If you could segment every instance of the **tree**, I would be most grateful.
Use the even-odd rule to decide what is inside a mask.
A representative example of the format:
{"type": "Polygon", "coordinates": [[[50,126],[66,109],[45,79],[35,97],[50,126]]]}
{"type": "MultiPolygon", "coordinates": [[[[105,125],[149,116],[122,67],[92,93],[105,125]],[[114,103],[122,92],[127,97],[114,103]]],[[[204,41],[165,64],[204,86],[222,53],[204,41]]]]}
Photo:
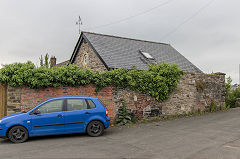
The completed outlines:
{"type": "Polygon", "coordinates": [[[45,62],[45,67],[48,68],[49,68],[49,57],[48,53],[46,53],[45,57],[44,60],[45,58],[44,64],[45,62]]]}
{"type": "Polygon", "coordinates": [[[226,96],[228,96],[230,94],[232,86],[231,87],[232,80],[230,76],[227,78],[227,83],[225,84],[226,86],[226,96]]]}
{"type": "Polygon", "coordinates": [[[43,56],[41,55],[39,59],[40,61],[40,67],[44,67],[43,66],[47,68],[49,68],[49,62],[50,64],[49,60],[49,56],[47,52],[46,55],[44,57],[44,63],[43,60],[43,56]]]}
{"type": "Polygon", "coordinates": [[[43,61],[43,59],[42,54],[40,58],[39,57],[40,63],[40,67],[44,66],[43,61]]]}

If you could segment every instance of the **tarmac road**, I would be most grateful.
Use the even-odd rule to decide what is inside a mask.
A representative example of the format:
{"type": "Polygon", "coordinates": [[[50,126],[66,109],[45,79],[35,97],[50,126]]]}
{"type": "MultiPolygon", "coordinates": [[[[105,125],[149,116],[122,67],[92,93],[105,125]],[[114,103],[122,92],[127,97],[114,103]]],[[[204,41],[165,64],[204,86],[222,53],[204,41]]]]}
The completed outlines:
{"type": "Polygon", "coordinates": [[[25,143],[19,144],[13,144],[7,140],[0,139],[0,159],[16,159],[14,158],[40,159],[85,158],[114,158],[118,159],[122,158],[171,159],[240,159],[240,108],[231,109],[231,110],[207,114],[199,116],[163,121],[137,125],[130,127],[113,127],[106,130],[103,136],[99,137],[90,137],[85,134],[81,134],[54,136],[32,138],[25,143]]]}

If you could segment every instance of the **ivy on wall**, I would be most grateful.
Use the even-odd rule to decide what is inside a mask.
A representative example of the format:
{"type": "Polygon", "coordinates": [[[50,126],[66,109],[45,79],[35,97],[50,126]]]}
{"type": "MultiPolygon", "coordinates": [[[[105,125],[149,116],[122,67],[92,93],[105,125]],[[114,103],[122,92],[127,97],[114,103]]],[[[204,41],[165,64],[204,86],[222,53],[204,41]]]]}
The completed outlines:
{"type": "Polygon", "coordinates": [[[0,81],[2,84],[9,85],[15,87],[22,86],[26,86],[30,88],[35,89],[50,87],[69,86],[83,86],[91,83],[96,86],[96,91],[100,90],[100,89],[109,85],[113,85],[118,88],[127,88],[155,97],[156,100],[162,101],[168,98],[170,94],[176,87],[181,76],[183,72],[176,64],[170,65],[166,63],[150,65],[148,70],[124,69],[116,69],[101,73],[92,71],[87,69],[80,69],[77,65],[71,64],[67,66],[55,67],[50,68],[42,67],[37,67],[31,62],[27,62],[25,63],[17,63],[6,65],[0,70],[0,81]]]}

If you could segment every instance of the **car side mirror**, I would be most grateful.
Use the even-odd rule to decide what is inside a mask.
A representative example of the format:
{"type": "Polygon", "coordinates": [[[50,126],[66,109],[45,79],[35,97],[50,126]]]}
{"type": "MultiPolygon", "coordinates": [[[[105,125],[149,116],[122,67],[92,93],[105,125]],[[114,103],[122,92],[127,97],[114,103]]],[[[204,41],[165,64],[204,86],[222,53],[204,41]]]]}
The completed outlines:
{"type": "Polygon", "coordinates": [[[34,110],[32,114],[37,115],[42,113],[38,110],[34,110]]]}

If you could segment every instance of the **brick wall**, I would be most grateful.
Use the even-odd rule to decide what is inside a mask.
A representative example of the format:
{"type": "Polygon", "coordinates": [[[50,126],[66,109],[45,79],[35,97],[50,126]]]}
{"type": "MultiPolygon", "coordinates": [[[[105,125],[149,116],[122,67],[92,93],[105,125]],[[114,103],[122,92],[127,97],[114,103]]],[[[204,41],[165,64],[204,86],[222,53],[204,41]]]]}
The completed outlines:
{"type": "Polygon", "coordinates": [[[104,88],[97,93],[95,91],[95,87],[92,85],[86,85],[88,86],[72,87],[67,87],[49,88],[37,90],[26,88],[22,88],[21,91],[21,110],[28,110],[52,97],[69,96],[90,96],[99,97],[99,99],[103,101],[107,106],[109,110],[109,116],[112,120],[114,117],[114,107],[112,95],[113,93],[113,87],[111,86],[104,88]]]}
{"type": "Polygon", "coordinates": [[[89,45],[87,42],[83,41],[77,54],[73,63],[77,65],[82,68],[88,68],[94,71],[107,71],[107,69],[100,59],[98,57],[94,51],[89,45]],[[87,64],[84,63],[84,56],[87,55],[87,64]]]}

